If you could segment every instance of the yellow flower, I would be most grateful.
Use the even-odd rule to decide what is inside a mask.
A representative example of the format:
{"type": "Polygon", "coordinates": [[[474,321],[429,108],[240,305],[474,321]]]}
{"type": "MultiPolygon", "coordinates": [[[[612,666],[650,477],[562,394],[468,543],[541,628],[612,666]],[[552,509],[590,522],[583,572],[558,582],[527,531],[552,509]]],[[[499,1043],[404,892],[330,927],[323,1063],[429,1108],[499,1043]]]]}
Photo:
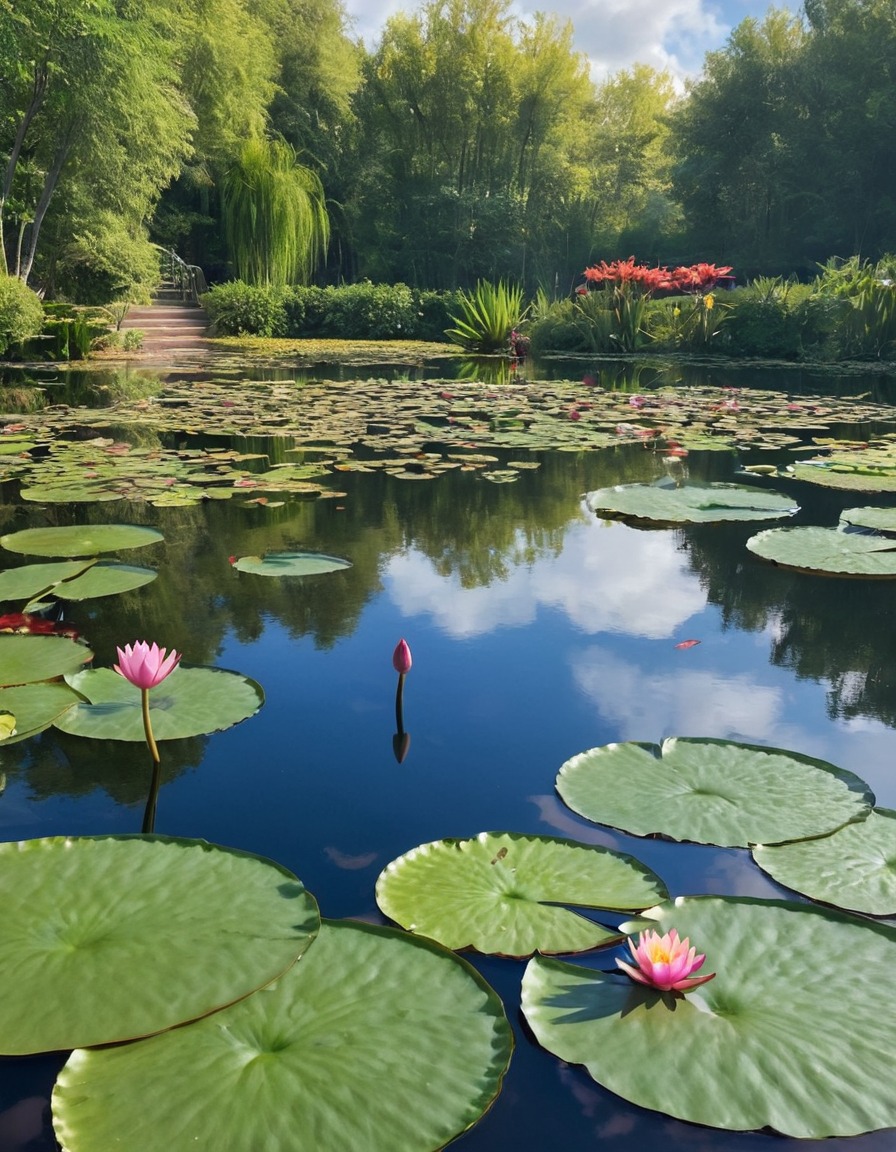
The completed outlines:
{"type": "Polygon", "coordinates": [[[704,305],[707,311],[712,310],[715,302],[713,294],[707,294],[704,299],[704,305]]]}

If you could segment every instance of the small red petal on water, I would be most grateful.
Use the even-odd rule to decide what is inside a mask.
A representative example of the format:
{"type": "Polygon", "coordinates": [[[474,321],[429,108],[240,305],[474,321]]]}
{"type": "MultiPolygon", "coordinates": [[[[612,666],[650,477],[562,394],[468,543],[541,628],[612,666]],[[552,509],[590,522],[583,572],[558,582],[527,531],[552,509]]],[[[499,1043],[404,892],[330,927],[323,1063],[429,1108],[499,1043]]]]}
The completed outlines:
{"type": "Polygon", "coordinates": [[[568,413],[568,419],[575,421],[580,420],[581,416],[579,412],[575,410],[570,410],[568,413]]]}
{"type": "Polygon", "coordinates": [[[235,555],[232,555],[228,557],[228,562],[232,565],[236,562],[237,558],[235,555]]]}
{"type": "Polygon", "coordinates": [[[689,649],[701,643],[701,641],[696,639],[691,639],[677,643],[674,647],[677,649],[689,649]]]}

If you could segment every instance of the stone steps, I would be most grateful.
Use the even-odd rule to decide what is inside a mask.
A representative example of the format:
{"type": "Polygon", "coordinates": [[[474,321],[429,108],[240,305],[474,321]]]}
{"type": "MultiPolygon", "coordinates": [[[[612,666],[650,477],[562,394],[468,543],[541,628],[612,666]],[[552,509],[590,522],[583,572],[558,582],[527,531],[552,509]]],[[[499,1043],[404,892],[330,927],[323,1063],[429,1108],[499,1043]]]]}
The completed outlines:
{"type": "Polygon", "coordinates": [[[146,354],[179,350],[200,350],[208,347],[205,337],[209,324],[209,318],[205,310],[193,303],[182,301],[179,290],[162,285],[150,305],[132,305],[121,325],[121,331],[139,329],[144,335],[140,352],[146,354]]]}

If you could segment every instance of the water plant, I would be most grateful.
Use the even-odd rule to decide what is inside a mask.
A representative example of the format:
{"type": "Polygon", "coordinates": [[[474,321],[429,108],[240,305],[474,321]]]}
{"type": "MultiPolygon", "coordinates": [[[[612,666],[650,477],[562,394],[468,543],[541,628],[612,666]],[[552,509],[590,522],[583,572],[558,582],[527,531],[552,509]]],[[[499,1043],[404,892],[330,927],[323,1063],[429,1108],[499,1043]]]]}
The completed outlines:
{"type": "Polygon", "coordinates": [[[454,342],[471,351],[488,353],[507,351],[510,334],[521,322],[525,314],[522,288],[502,280],[496,283],[480,280],[473,291],[460,294],[461,316],[451,316],[455,326],[446,330],[445,334],[454,342]]]}

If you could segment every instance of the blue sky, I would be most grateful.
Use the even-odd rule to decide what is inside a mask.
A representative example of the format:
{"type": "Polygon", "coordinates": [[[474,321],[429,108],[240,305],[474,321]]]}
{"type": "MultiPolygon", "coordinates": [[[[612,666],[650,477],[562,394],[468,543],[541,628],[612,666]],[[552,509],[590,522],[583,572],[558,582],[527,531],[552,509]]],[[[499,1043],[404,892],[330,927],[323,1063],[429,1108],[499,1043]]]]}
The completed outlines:
{"type": "MultiPolygon", "coordinates": [[[[556,0],[545,2],[516,0],[515,9],[521,13],[530,13],[538,9],[572,21],[577,48],[588,56],[595,81],[635,63],[646,63],[658,69],[667,69],[680,80],[699,72],[705,52],[723,46],[731,29],[748,16],[762,18],[771,5],[765,0],[556,0]]],[[[387,17],[399,11],[413,12],[420,6],[413,0],[345,0],[345,8],[354,22],[354,34],[363,39],[368,48],[373,47],[387,17]]],[[[799,10],[799,0],[789,0],[774,5],[799,10]]]]}

